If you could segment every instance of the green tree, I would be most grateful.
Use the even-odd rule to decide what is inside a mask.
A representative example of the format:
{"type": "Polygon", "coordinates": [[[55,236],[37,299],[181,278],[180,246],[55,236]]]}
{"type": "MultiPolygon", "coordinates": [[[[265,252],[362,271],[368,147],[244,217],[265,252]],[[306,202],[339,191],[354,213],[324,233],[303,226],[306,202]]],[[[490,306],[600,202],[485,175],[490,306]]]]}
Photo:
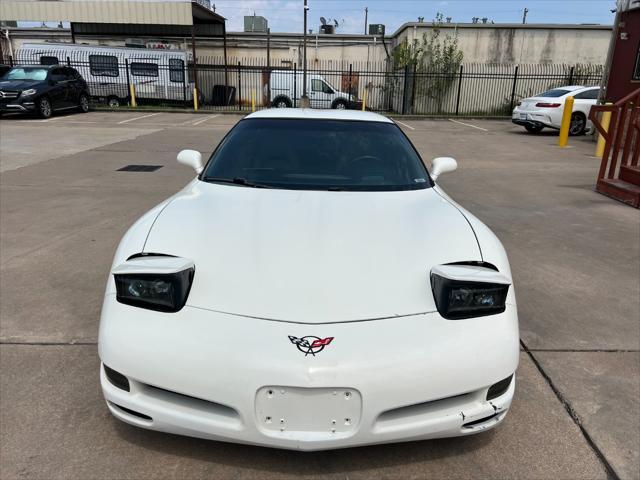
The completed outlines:
{"type": "Polygon", "coordinates": [[[394,64],[396,69],[407,68],[415,68],[416,73],[429,75],[419,75],[412,81],[416,97],[429,99],[435,101],[438,111],[442,111],[442,103],[445,95],[454,82],[463,59],[463,52],[459,49],[457,33],[453,34],[444,33],[442,28],[444,15],[438,11],[429,32],[423,34],[421,39],[415,39],[411,42],[404,40],[394,51],[394,64]]]}

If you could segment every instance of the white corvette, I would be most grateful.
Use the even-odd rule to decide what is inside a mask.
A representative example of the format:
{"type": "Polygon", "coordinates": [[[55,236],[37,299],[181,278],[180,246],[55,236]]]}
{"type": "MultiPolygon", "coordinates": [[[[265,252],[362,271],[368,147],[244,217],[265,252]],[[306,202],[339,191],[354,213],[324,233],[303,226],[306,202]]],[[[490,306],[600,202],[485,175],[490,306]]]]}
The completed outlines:
{"type": "Polygon", "coordinates": [[[252,113],[233,127],[204,166],[198,151],[181,151],[177,160],[194,168],[199,175],[181,191],[144,215],[127,231],[116,253],[105,294],[99,339],[101,385],[110,412],[120,420],[144,428],[210,439],[292,449],[313,450],[473,434],[494,427],[504,419],[513,398],[519,351],[517,311],[509,264],[501,243],[484,224],[449,198],[434,182],[439,175],[457,167],[452,158],[436,158],[429,173],[412,145],[396,124],[384,117],[367,112],[278,109],[252,113]]]}

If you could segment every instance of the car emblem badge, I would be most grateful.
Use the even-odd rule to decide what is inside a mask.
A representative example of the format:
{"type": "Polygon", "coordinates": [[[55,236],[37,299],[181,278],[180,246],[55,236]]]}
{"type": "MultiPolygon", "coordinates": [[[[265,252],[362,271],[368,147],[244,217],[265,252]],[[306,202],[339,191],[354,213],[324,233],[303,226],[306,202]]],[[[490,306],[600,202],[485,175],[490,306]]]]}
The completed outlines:
{"type": "Polygon", "coordinates": [[[330,344],[335,337],[327,337],[322,339],[316,336],[305,336],[300,338],[293,336],[289,335],[288,337],[291,342],[296,346],[299,351],[303,353],[307,356],[310,354],[314,356],[324,350],[324,348],[330,344]]]}

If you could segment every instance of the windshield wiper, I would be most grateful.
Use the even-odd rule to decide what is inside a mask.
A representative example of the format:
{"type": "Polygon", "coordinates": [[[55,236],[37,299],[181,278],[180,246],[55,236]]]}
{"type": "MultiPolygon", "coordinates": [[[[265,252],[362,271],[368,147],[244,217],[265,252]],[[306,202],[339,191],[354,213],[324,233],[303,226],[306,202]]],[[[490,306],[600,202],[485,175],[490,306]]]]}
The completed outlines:
{"type": "Polygon", "coordinates": [[[255,188],[272,188],[271,186],[264,184],[251,182],[243,178],[239,177],[230,178],[214,177],[204,177],[204,181],[208,182],[221,183],[225,183],[245,186],[255,188]]]}

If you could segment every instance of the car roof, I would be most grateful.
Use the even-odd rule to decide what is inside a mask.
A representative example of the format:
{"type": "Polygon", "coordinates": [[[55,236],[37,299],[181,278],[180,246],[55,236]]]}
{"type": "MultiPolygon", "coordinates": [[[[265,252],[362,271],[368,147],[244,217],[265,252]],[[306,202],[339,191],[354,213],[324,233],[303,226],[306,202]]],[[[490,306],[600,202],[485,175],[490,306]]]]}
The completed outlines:
{"type": "Polygon", "coordinates": [[[572,91],[589,88],[599,88],[597,87],[587,87],[579,85],[572,85],[568,86],[556,87],[555,89],[567,90],[572,91]]]}
{"type": "Polygon", "coordinates": [[[329,120],[339,120],[362,121],[376,122],[393,123],[389,118],[372,112],[353,110],[298,108],[273,108],[256,111],[244,118],[249,119],[262,118],[283,119],[306,119],[329,120]]]}
{"type": "Polygon", "coordinates": [[[67,67],[67,65],[64,65],[56,64],[54,65],[15,65],[11,68],[35,69],[50,69],[58,67],[67,67]]]}

